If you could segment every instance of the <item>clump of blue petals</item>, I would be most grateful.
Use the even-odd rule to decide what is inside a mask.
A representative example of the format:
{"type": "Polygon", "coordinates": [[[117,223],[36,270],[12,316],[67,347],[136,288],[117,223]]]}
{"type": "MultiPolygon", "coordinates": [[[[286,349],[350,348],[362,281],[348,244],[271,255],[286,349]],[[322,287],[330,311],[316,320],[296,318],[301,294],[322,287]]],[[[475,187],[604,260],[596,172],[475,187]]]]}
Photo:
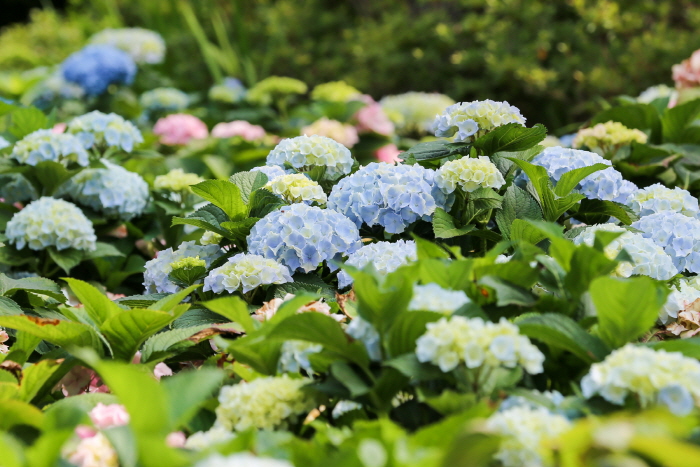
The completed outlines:
{"type": "MultiPolygon", "coordinates": [[[[404,265],[417,260],[417,249],[414,241],[400,240],[396,242],[379,242],[366,245],[350,255],[345,264],[361,269],[370,264],[381,274],[389,274],[404,265]]],[[[350,275],[346,271],[341,271],[338,275],[339,288],[344,288],[350,285],[353,281],[350,275]]]]}
{"type": "Polygon", "coordinates": [[[96,96],[104,93],[111,84],[131,84],[136,74],[136,64],[129,54],[113,46],[107,45],[88,45],[79,51],[72,54],[61,64],[61,70],[65,80],[80,85],[88,95],[96,96]]]}
{"type": "Polygon", "coordinates": [[[643,236],[651,239],[665,251],[672,259],[679,272],[686,270],[692,273],[700,273],[700,220],[686,216],[680,213],[671,211],[661,211],[661,212],[645,216],[632,224],[633,227],[641,231],[643,236]]]}
{"type": "Polygon", "coordinates": [[[76,135],[87,150],[96,145],[98,146],[117,147],[127,152],[131,152],[136,144],[142,143],[144,141],[141,133],[135,125],[122,117],[114,113],[105,114],[99,111],[93,111],[75,118],[67,125],[67,132],[76,135]]]}

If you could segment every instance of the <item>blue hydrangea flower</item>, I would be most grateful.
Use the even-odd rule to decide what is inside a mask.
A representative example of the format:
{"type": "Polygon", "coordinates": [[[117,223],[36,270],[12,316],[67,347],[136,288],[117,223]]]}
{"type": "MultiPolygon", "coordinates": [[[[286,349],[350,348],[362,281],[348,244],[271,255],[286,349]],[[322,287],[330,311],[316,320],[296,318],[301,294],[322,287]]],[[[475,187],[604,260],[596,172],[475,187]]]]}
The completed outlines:
{"type": "Polygon", "coordinates": [[[114,113],[107,114],[97,111],[93,111],[75,118],[67,125],[67,132],[76,135],[81,141],[86,149],[96,146],[118,147],[127,152],[131,152],[136,144],[142,143],[144,141],[141,133],[136,126],[122,117],[114,113]]]}
{"type": "Polygon", "coordinates": [[[62,63],[61,68],[63,76],[67,81],[80,85],[88,95],[99,95],[105,92],[110,84],[131,84],[136,74],[136,65],[131,57],[125,52],[115,47],[108,45],[88,45],[81,50],[72,54],[62,63]]]}
{"type": "Polygon", "coordinates": [[[60,73],[55,73],[47,78],[32,90],[32,104],[41,108],[48,106],[58,99],[80,99],[86,94],[82,87],[74,83],[66,81],[60,73]]]}
{"type": "Polygon", "coordinates": [[[267,156],[266,165],[274,165],[282,167],[288,164],[300,172],[306,172],[321,165],[326,167],[325,178],[332,178],[350,173],[354,160],[349,150],[341,144],[330,138],[316,135],[308,136],[306,135],[282,140],[267,156]]]}
{"type": "Polygon", "coordinates": [[[268,177],[268,181],[272,181],[274,178],[293,172],[290,170],[285,171],[282,167],[276,166],[262,166],[251,169],[251,172],[258,171],[264,173],[268,177]]]}
{"type": "Polygon", "coordinates": [[[645,216],[633,223],[632,227],[642,231],[643,237],[651,239],[665,251],[672,259],[679,272],[686,270],[692,273],[700,273],[700,220],[686,216],[680,213],[671,211],[661,211],[661,212],[645,216]]]}
{"type": "Polygon", "coordinates": [[[90,37],[90,44],[97,44],[113,46],[124,51],[138,64],[156,64],[160,63],[164,60],[166,49],[166,45],[164,39],[157,32],[141,28],[122,28],[118,29],[105,29],[90,37]]]}
{"type": "Polygon", "coordinates": [[[380,334],[372,324],[358,316],[348,325],[345,331],[348,335],[358,340],[363,343],[367,351],[370,360],[375,361],[380,361],[382,357],[381,346],[381,341],[380,334]]]}
{"type": "MultiPolygon", "coordinates": [[[[277,260],[288,267],[292,272],[299,271],[309,272],[315,270],[322,262],[330,260],[340,260],[342,256],[350,254],[358,250],[361,246],[358,228],[348,218],[337,212],[303,204],[295,204],[269,214],[255,224],[247,238],[249,253],[277,260]]],[[[328,265],[332,270],[337,269],[332,265],[328,265]]]]}
{"type": "Polygon", "coordinates": [[[0,150],[5,148],[11,146],[11,143],[10,143],[4,138],[0,136],[0,150]]]}
{"type": "Polygon", "coordinates": [[[321,352],[323,349],[323,345],[310,342],[297,340],[286,340],[282,346],[280,356],[278,362],[278,371],[282,373],[299,373],[302,369],[310,374],[314,372],[309,359],[311,355],[321,352]]]}
{"type": "Polygon", "coordinates": [[[69,196],[73,201],[89,207],[110,217],[114,217],[123,220],[129,220],[141,214],[145,209],[149,199],[149,188],[147,182],[139,175],[102,159],[103,168],[86,169],[76,175],[60,190],[60,194],[69,196]]]}
{"type": "Polygon", "coordinates": [[[241,81],[235,78],[228,77],[224,79],[223,83],[211,87],[208,93],[209,100],[230,104],[239,102],[245,99],[247,91],[241,81]]]}
{"type": "Polygon", "coordinates": [[[245,293],[264,285],[289,283],[293,281],[288,268],[274,260],[265,258],[259,255],[240,253],[228,259],[227,263],[222,266],[212,270],[205,279],[203,291],[210,291],[219,294],[225,291],[233,293],[239,290],[245,293]]]}
{"type": "Polygon", "coordinates": [[[347,215],[359,228],[364,224],[369,226],[380,225],[390,233],[401,233],[409,225],[421,219],[428,222],[437,207],[448,210],[454,200],[453,196],[447,196],[435,183],[435,171],[426,169],[419,165],[396,165],[385,163],[371,163],[353,174],[339,181],[333,188],[329,197],[327,207],[347,215]]]}
{"type": "Polygon", "coordinates": [[[82,166],[87,166],[89,163],[89,157],[80,140],[72,134],[58,134],[46,129],[42,129],[29,134],[16,143],[10,156],[20,163],[34,166],[43,161],[50,161],[59,162],[67,165],[72,162],[82,166]]]}
{"type": "Polygon", "coordinates": [[[96,237],[92,224],[78,207],[66,201],[49,197],[42,197],[15,214],[7,224],[5,233],[10,243],[15,245],[19,251],[26,246],[33,250],[42,250],[53,245],[58,251],[70,248],[81,250],[95,250],[96,237]]]}
{"type": "MultiPolygon", "coordinates": [[[[381,242],[365,245],[349,256],[345,264],[361,269],[371,263],[376,271],[382,274],[389,274],[404,265],[417,260],[417,251],[415,241],[410,241],[400,240],[394,243],[388,242],[381,242]]],[[[350,275],[346,271],[341,271],[338,275],[339,288],[344,288],[350,285],[353,281],[350,275]]]]}
{"type": "Polygon", "coordinates": [[[8,203],[25,202],[31,200],[37,199],[39,195],[34,187],[22,174],[14,173],[0,174],[0,198],[2,198],[8,203]]]}
{"type": "Polygon", "coordinates": [[[678,187],[671,189],[657,183],[634,192],[628,199],[627,204],[640,216],[644,216],[665,211],[677,212],[689,217],[696,217],[700,216],[700,209],[698,204],[698,200],[687,191],[678,187]]]}
{"type": "Polygon", "coordinates": [[[158,252],[157,257],[145,263],[144,281],[145,293],[149,294],[156,293],[175,293],[182,289],[167,278],[173,269],[172,264],[185,258],[193,258],[197,257],[205,262],[207,269],[211,266],[212,262],[224,254],[218,245],[196,245],[194,241],[188,241],[181,244],[176,251],[171,248],[158,252]]]}
{"type": "Polygon", "coordinates": [[[140,103],[144,110],[151,112],[179,112],[187,108],[189,104],[189,98],[187,94],[175,88],[165,87],[160,87],[148,91],[142,94],[140,98],[140,103]]]}
{"type": "MultiPolygon", "coordinates": [[[[611,167],[594,173],[583,179],[577,186],[574,191],[582,194],[589,198],[611,201],[625,204],[630,195],[637,190],[636,185],[624,179],[621,173],[612,167],[609,161],[592,152],[558,147],[551,147],[546,149],[532,160],[533,164],[542,166],[546,169],[553,183],[557,183],[563,174],[572,170],[589,166],[599,163],[607,165],[611,167]]],[[[529,178],[523,173],[517,179],[524,181],[529,178]]]]}

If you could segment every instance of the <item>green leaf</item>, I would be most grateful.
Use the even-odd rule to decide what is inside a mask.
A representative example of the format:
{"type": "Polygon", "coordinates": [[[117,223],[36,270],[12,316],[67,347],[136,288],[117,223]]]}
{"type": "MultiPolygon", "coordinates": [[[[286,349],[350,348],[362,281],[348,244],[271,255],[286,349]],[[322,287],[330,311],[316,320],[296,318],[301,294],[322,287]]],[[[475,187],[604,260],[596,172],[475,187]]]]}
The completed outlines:
{"type": "Polygon", "coordinates": [[[35,107],[29,107],[25,108],[19,108],[10,114],[11,124],[8,131],[19,140],[23,138],[27,135],[35,131],[49,127],[48,119],[45,114],[35,107]]]}
{"type": "Polygon", "coordinates": [[[193,192],[221,209],[232,220],[240,220],[246,217],[247,213],[247,208],[242,198],[240,190],[236,184],[223,180],[207,180],[196,185],[190,186],[193,192]]]}
{"type": "Polygon", "coordinates": [[[515,323],[519,328],[521,334],[540,341],[552,347],[569,351],[587,363],[592,363],[603,360],[610,350],[599,338],[588,333],[573,320],[563,315],[555,313],[546,313],[542,314],[528,314],[515,319],[515,323]]]}
{"type": "Polygon", "coordinates": [[[414,352],[416,347],[416,340],[426,332],[426,324],[437,321],[444,316],[439,313],[424,311],[411,311],[398,316],[393,325],[388,332],[385,343],[389,357],[396,357],[406,353],[414,352]]]}
{"type": "Polygon", "coordinates": [[[491,155],[503,151],[508,151],[513,152],[526,150],[534,146],[543,141],[547,134],[547,128],[540,124],[537,124],[531,128],[527,128],[517,123],[510,123],[499,127],[479,138],[474,143],[474,147],[480,149],[487,155],[491,155]]]}
{"type": "Polygon", "coordinates": [[[198,409],[206,400],[216,396],[217,391],[225,377],[223,371],[216,368],[202,368],[195,371],[183,371],[172,377],[167,378],[161,383],[170,399],[170,418],[173,422],[176,429],[185,426],[196,413],[198,409]]]}
{"type": "Polygon", "coordinates": [[[519,219],[515,219],[510,227],[510,239],[514,241],[522,241],[536,245],[547,237],[542,231],[526,221],[519,219]]]}
{"type": "Polygon", "coordinates": [[[6,327],[26,332],[68,350],[74,347],[88,347],[102,354],[103,348],[102,342],[96,331],[91,327],[82,323],[72,322],[55,319],[39,318],[23,315],[19,316],[0,316],[0,326],[6,327]]]}
{"type": "MultiPolygon", "coordinates": [[[[141,363],[147,363],[152,360],[157,360],[169,357],[173,350],[177,350],[184,341],[186,341],[199,332],[211,327],[211,324],[201,324],[201,325],[179,328],[161,332],[147,339],[141,350],[141,363]]],[[[195,344],[194,341],[181,347],[188,347],[195,344]]]]}
{"type": "Polygon", "coordinates": [[[9,298],[0,296],[0,316],[7,316],[20,315],[24,313],[20,306],[15,302],[9,298]]]}
{"type": "Polygon", "coordinates": [[[272,341],[265,337],[255,337],[247,336],[231,342],[215,338],[215,341],[219,347],[224,349],[234,357],[238,361],[248,365],[258,372],[267,375],[277,375],[277,365],[281,347],[283,342],[276,340],[272,341]]]}
{"type": "Polygon", "coordinates": [[[224,222],[220,225],[224,228],[228,230],[226,237],[235,239],[237,241],[245,241],[246,237],[249,235],[252,228],[260,219],[256,217],[251,217],[242,220],[236,221],[224,222]]]}
{"type": "Polygon", "coordinates": [[[71,248],[59,251],[54,247],[49,247],[47,250],[52,260],[67,274],[76,266],[81,263],[84,257],[84,253],[80,250],[71,248]]]}
{"type": "Polygon", "coordinates": [[[62,361],[52,360],[43,360],[24,369],[20,387],[19,398],[26,402],[30,402],[44,389],[43,393],[51,390],[65,374],[73,365],[62,361]]]}
{"type": "Polygon", "coordinates": [[[239,190],[241,198],[246,205],[250,204],[251,195],[257,190],[265,185],[268,181],[267,175],[259,171],[249,171],[247,172],[239,172],[234,174],[229,178],[230,182],[236,185],[239,190]]]}
{"type": "Polygon", "coordinates": [[[479,279],[478,284],[486,286],[493,289],[496,293],[497,302],[497,306],[515,305],[528,307],[534,305],[536,301],[531,292],[523,288],[513,284],[496,276],[488,275],[479,279]]]}
{"type": "Polygon", "coordinates": [[[177,217],[172,217],[172,225],[191,225],[206,230],[214,232],[224,237],[228,237],[230,233],[221,226],[222,223],[229,221],[227,215],[219,208],[212,204],[208,204],[189,215],[185,218],[177,217]]]}
{"type": "Polygon", "coordinates": [[[383,365],[396,369],[404,375],[416,381],[428,381],[440,379],[444,377],[444,373],[436,366],[429,363],[423,363],[419,361],[414,353],[407,353],[398,357],[385,361],[383,365]]]}
{"type": "Polygon", "coordinates": [[[476,210],[482,210],[495,209],[500,207],[504,198],[491,188],[482,188],[477,189],[469,194],[469,200],[474,203],[476,210]]]}
{"type": "Polygon", "coordinates": [[[416,243],[417,251],[417,255],[419,260],[426,259],[435,258],[439,258],[450,259],[450,253],[440,246],[428,240],[421,238],[414,234],[411,235],[416,243]]]}
{"type": "Polygon", "coordinates": [[[538,196],[538,200],[546,221],[556,221],[559,216],[556,214],[558,209],[550,178],[545,168],[534,164],[517,159],[511,158],[511,160],[521,168],[529,178],[531,184],[538,196]]]}
{"type": "Polygon", "coordinates": [[[586,177],[598,171],[607,169],[611,166],[602,163],[598,163],[590,166],[580,168],[569,171],[563,174],[557,183],[554,189],[554,193],[559,197],[563,197],[567,195],[586,177]]]}
{"type": "Polygon", "coordinates": [[[42,340],[43,339],[23,331],[17,331],[15,337],[16,339],[9,352],[6,357],[6,360],[10,360],[22,365],[27,361],[33,352],[42,340]]]}
{"type": "Polygon", "coordinates": [[[206,266],[196,266],[194,267],[190,267],[180,268],[172,270],[168,276],[168,279],[179,287],[187,287],[203,279],[207,274],[206,266]]]}
{"type": "Polygon", "coordinates": [[[143,343],[151,336],[175,320],[178,316],[167,312],[150,310],[137,309],[122,312],[106,320],[101,327],[101,331],[110,343],[115,357],[129,362],[143,343]]]}
{"type": "Polygon", "coordinates": [[[85,309],[90,317],[98,326],[102,325],[105,321],[114,316],[120,314],[123,310],[95,287],[87,283],[77,279],[69,278],[63,278],[68,284],[75,295],[80,301],[84,305],[85,309]]]}
{"type": "Polygon", "coordinates": [[[436,208],[433,218],[433,230],[436,238],[452,238],[465,235],[475,229],[477,227],[472,224],[467,225],[463,227],[456,227],[454,218],[441,208],[436,208]]]}
{"type": "Polygon", "coordinates": [[[173,294],[167,296],[159,300],[148,307],[149,310],[155,310],[168,312],[172,310],[179,304],[191,293],[198,288],[202,286],[201,284],[195,284],[177,292],[173,294]]]}
{"type": "Polygon", "coordinates": [[[42,161],[24,172],[24,176],[31,182],[32,182],[39,193],[50,196],[54,194],[60,186],[80,170],[68,170],[63,164],[53,161],[42,161]]]}
{"type": "Polygon", "coordinates": [[[369,385],[364,380],[349,364],[343,361],[337,360],[331,364],[330,369],[331,374],[344,386],[350,391],[350,397],[354,398],[368,393],[371,389],[369,385]]]}
{"type": "Polygon", "coordinates": [[[293,274],[293,282],[286,283],[275,286],[274,291],[274,297],[279,298],[283,298],[288,294],[298,295],[301,292],[318,295],[327,299],[335,300],[335,288],[323,281],[318,275],[311,273],[307,274],[301,273],[293,274]]]}
{"type": "Polygon", "coordinates": [[[594,199],[582,199],[579,209],[575,211],[575,219],[590,225],[608,222],[610,217],[614,217],[627,226],[639,219],[638,215],[628,207],[617,202],[594,199]]]}
{"type": "Polygon", "coordinates": [[[48,296],[64,303],[66,299],[59,286],[55,282],[45,278],[35,277],[25,278],[16,280],[8,277],[4,274],[0,273],[0,295],[10,297],[17,291],[25,291],[48,296]]]}
{"type": "Polygon", "coordinates": [[[507,188],[503,198],[501,209],[496,212],[495,220],[503,236],[508,239],[511,237],[511,225],[517,219],[531,219],[540,220],[543,218],[541,209],[536,200],[526,191],[515,185],[512,185],[507,188]]]}
{"type": "Polygon", "coordinates": [[[259,328],[260,323],[254,320],[250,315],[247,304],[239,297],[235,296],[223,297],[201,303],[203,306],[227,319],[240,325],[244,329],[246,333],[250,333],[259,328]]]}
{"type": "Polygon", "coordinates": [[[457,155],[468,155],[471,148],[471,144],[459,143],[453,143],[443,140],[434,141],[419,143],[413,146],[401,155],[404,160],[412,155],[417,161],[423,161],[439,159],[457,155]]]}
{"type": "Polygon", "coordinates": [[[641,336],[653,326],[669,292],[667,287],[646,276],[640,276],[627,279],[609,277],[599,277],[592,281],[589,289],[590,295],[598,316],[598,331],[602,339],[613,348],[619,347],[641,336]]]}
{"type": "Polygon", "coordinates": [[[663,131],[664,142],[681,143],[690,142],[694,142],[692,137],[688,140],[687,135],[687,131],[696,119],[700,113],[700,100],[696,99],[666,110],[661,119],[663,131]]]}
{"type": "Polygon", "coordinates": [[[96,242],[96,246],[95,250],[84,252],[84,259],[93,259],[107,257],[121,257],[126,256],[113,245],[108,243],[102,242],[96,242]]]}
{"type": "Polygon", "coordinates": [[[25,402],[18,400],[5,400],[0,405],[0,431],[6,431],[15,426],[20,425],[26,425],[41,429],[44,421],[44,416],[39,409],[25,402]]]}
{"type": "Polygon", "coordinates": [[[401,268],[396,271],[387,275],[380,281],[377,276],[365,272],[355,271],[351,273],[354,281],[353,288],[357,297],[358,313],[362,318],[370,322],[383,335],[393,324],[396,318],[406,310],[413,294],[413,281],[407,279],[409,272],[401,268]]]}
{"type": "Polygon", "coordinates": [[[248,207],[250,217],[261,218],[272,212],[277,210],[282,207],[288,205],[282,199],[266,189],[257,189],[251,195],[248,207]]]}

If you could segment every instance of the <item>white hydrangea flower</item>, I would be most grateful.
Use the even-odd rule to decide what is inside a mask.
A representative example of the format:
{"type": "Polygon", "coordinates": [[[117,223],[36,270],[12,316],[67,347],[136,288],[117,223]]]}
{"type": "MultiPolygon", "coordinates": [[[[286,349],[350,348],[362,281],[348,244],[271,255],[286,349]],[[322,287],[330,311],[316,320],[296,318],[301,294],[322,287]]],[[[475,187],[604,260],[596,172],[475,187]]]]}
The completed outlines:
{"type": "Polygon", "coordinates": [[[110,45],[120,49],[127,53],[138,64],[156,64],[160,63],[164,60],[166,49],[166,44],[162,37],[154,31],[141,28],[121,28],[119,29],[105,29],[97,33],[91,37],[89,42],[92,44],[101,44],[110,45]]]}
{"type": "Polygon", "coordinates": [[[119,467],[119,459],[117,453],[106,436],[102,433],[98,432],[93,436],[81,439],[74,450],[64,453],[63,457],[68,460],[71,464],[81,467],[119,467]]]}
{"type": "MultiPolygon", "coordinates": [[[[350,254],[345,264],[361,269],[371,263],[376,271],[382,274],[388,274],[396,270],[401,266],[417,260],[417,251],[415,242],[411,240],[400,240],[396,242],[379,242],[366,245],[362,247],[354,253],[350,254]]],[[[339,288],[344,288],[353,283],[351,276],[345,270],[338,273],[339,288]]]]}
{"type": "Polygon", "coordinates": [[[679,312],[683,310],[689,305],[700,298],[700,275],[688,278],[682,278],[677,287],[671,287],[671,293],[669,294],[665,303],[659,314],[659,319],[663,324],[667,324],[671,321],[677,319],[679,312]]]}
{"type": "Polygon", "coordinates": [[[0,137],[0,150],[1,150],[7,147],[11,146],[11,143],[1,136],[0,137]]]}
{"type": "Polygon", "coordinates": [[[309,358],[312,355],[319,352],[323,349],[322,345],[300,340],[288,340],[283,343],[278,363],[278,370],[282,373],[288,372],[293,373],[297,373],[302,369],[311,374],[313,371],[309,358]]]}
{"type": "Polygon", "coordinates": [[[687,271],[693,273],[700,273],[700,220],[672,211],[663,211],[658,213],[647,215],[632,224],[634,228],[640,230],[645,238],[650,238],[668,254],[679,272],[687,271]]]}
{"type": "Polygon", "coordinates": [[[680,416],[688,414],[700,401],[700,362],[693,358],[686,357],[678,352],[668,352],[632,344],[628,344],[608,355],[603,362],[592,364],[589,373],[581,380],[581,387],[584,397],[590,398],[597,394],[613,404],[623,405],[627,395],[634,394],[643,408],[656,404],[666,405],[672,413],[680,416]]]}
{"type": "Polygon", "coordinates": [[[436,93],[414,92],[409,92],[404,94],[384,96],[380,101],[380,105],[395,125],[398,132],[404,134],[415,133],[422,134],[426,134],[432,131],[435,115],[441,113],[448,107],[456,103],[453,99],[443,94],[436,93]]]}
{"type": "Polygon", "coordinates": [[[33,250],[42,250],[53,245],[58,251],[70,248],[81,250],[95,250],[96,235],[92,224],[78,207],[66,201],[49,197],[43,197],[32,202],[13,216],[7,224],[5,234],[8,238],[9,243],[14,244],[19,251],[26,246],[33,250]]]}
{"type": "Polygon", "coordinates": [[[259,457],[247,452],[240,452],[226,456],[216,453],[198,462],[194,467],[277,467],[295,467],[289,461],[271,458],[259,457]]]}
{"type": "Polygon", "coordinates": [[[337,419],[343,415],[352,411],[362,409],[363,406],[359,403],[349,400],[342,400],[337,403],[333,409],[331,414],[333,419],[337,419]]]}
{"type": "Polygon", "coordinates": [[[382,356],[381,347],[380,336],[378,332],[371,323],[358,316],[352,320],[345,330],[348,335],[362,342],[366,349],[370,359],[373,361],[380,361],[382,356]]]}
{"type": "Polygon", "coordinates": [[[197,451],[204,451],[218,444],[227,442],[235,438],[235,434],[221,426],[216,426],[216,425],[206,432],[197,432],[188,437],[185,443],[185,448],[197,451]]]}
{"type": "Polygon", "coordinates": [[[246,293],[258,287],[273,284],[281,284],[293,281],[289,269],[276,261],[259,255],[240,253],[228,259],[228,263],[212,270],[204,280],[204,286],[203,291],[210,291],[219,294],[225,291],[233,293],[239,290],[246,293]]]}
{"type": "Polygon", "coordinates": [[[65,165],[71,163],[75,163],[81,166],[87,166],[89,163],[89,157],[80,140],[75,136],[71,134],[57,134],[48,129],[42,129],[29,134],[15,144],[10,157],[23,164],[34,166],[43,161],[50,161],[59,162],[65,165]]]}
{"type": "Polygon", "coordinates": [[[668,97],[671,102],[677,100],[678,93],[675,89],[664,84],[659,84],[661,85],[652,86],[648,88],[640,94],[637,98],[637,102],[644,103],[650,103],[657,99],[664,98],[668,97]]]}
{"type": "Polygon", "coordinates": [[[495,165],[490,161],[488,157],[481,156],[477,158],[465,157],[447,162],[437,170],[435,177],[436,184],[446,193],[453,193],[458,186],[465,192],[472,192],[479,188],[491,188],[498,190],[506,183],[501,173],[495,165]]]}
{"type": "Polygon", "coordinates": [[[93,111],[75,118],[69,122],[66,130],[68,133],[76,135],[86,149],[96,146],[118,147],[127,152],[131,152],[136,144],[142,143],[144,141],[141,133],[135,125],[122,117],[114,113],[107,114],[97,111],[93,111]]]}
{"type": "Polygon", "coordinates": [[[198,175],[193,173],[185,173],[181,167],[176,169],[173,169],[166,174],[157,176],[154,180],[154,188],[160,190],[168,190],[178,192],[189,190],[191,185],[195,185],[205,180],[198,175]]]}
{"type": "Polygon", "coordinates": [[[83,170],[68,181],[60,191],[61,195],[65,194],[78,203],[89,207],[110,217],[114,217],[124,220],[129,220],[142,214],[148,203],[149,197],[149,187],[145,180],[139,175],[129,171],[120,166],[103,159],[102,164],[106,167],[83,170]]]}
{"type": "Polygon", "coordinates": [[[208,231],[201,236],[200,242],[201,245],[218,245],[223,238],[223,236],[214,232],[208,231]]]}
{"type": "Polygon", "coordinates": [[[413,296],[408,306],[408,310],[432,311],[446,314],[450,314],[457,310],[471,301],[463,291],[456,291],[444,289],[435,283],[430,283],[425,285],[415,285],[414,288],[413,296]]]}
{"type": "Polygon", "coordinates": [[[306,172],[315,167],[322,166],[326,167],[325,178],[332,178],[350,173],[354,161],[350,152],[346,147],[330,138],[315,135],[313,136],[300,136],[283,140],[267,155],[266,164],[284,167],[287,163],[300,172],[306,172]]]}
{"type": "Polygon", "coordinates": [[[225,386],[220,390],[219,399],[220,404],[216,410],[217,420],[215,425],[221,426],[229,430],[242,431],[251,428],[266,429],[285,428],[288,422],[293,423],[314,408],[316,404],[312,398],[301,389],[312,381],[307,378],[292,379],[286,374],[280,377],[264,377],[255,379],[249,382],[243,382],[230,386],[225,386]]]}
{"type": "Polygon", "coordinates": [[[184,242],[175,251],[171,248],[158,252],[157,257],[149,261],[145,265],[144,280],[144,286],[147,294],[160,293],[174,293],[182,289],[167,278],[172,271],[172,263],[176,262],[188,257],[198,257],[206,262],[206,268],[210,267],[212,262],[223,254],[218,245],[205,245],[207,246],[196,245],[194,241],[184,242]]]}
{"type": "Polygon", "coordinates": [[[557,390],[549,391],[544,391],[530,390],[529,392],[532,396],[532,398],[524,395],[511,395],[504,399],[499,406],[499,411],[502,412],[517,407],[528,407],[534,409],[541,407],[549,408],[551,405],[554,409],[549,412],[560,413],[562,404],[566,398],[557,390]],[[548,402],[548,406],[542,405],[548,402]]]}
{"type": "Polygon", "coordinates": [[[689,217],[698,217],[700,214],[700,209],[697,198],[693,197],[689,192],[678,187],[671,189],[657,183],[632,193],[627,203],[632,209],[636,213],[640,216],[644,216],[665,211],[670,211],[677,212],[689,217]]]}
{"type": "Polygon", "coordinates": [[[467,368],[477,368],[482,366],[515,368],[519,364],[530,374],[542,373],[543,369],[544,355],[530,341],[527,337],[519,334],[518,327],[503,318],[498,323],[486,322],[480,318],[467,318],[460,316],[452,316],[427,325],[427,331],[416,342],[416,354],[420,362],[429,362],[437,366],[444,372],[450,372],[463,362],[467,368]]]}
{"type": "Polygon", "coordinates": [[[313,181],[303,174],[285,174],[274,178],[265,185],[265,188],[289,203],[303,203],[307,204],[316,203],[320,205],[325,205],[327,201],[327,197],[322,188],[317,182],[313,181]]]}
{"type": "Polygon", "coordinates": [[[143,93],[140,97],[140,104],[147,112],[179,112],[186,109],[189,104],[189,99],[188,95],[179,89],[168,87],[159,87],[143,93]]]}
{"type": "Polygon", "coordinates": [[[618,276],[627,277],[640,274],[648,276],[658,280],[668,280],[678,273],[671,257],[651,239],[645,237],[641,234],[629,231],[614,224],[600,224],[587,228],[572,240],[578,245],[583,244],[594,246],[595,234],[598,231],[621,232],[620,236],[611,242],[604,250],[605,255],[611,259],[615,259],[622,249],[626,251],[633,261],[632,263],[625,261],[620,262],[615,272],[618,276]]]}
{"type": "Polygon", "coordinates": [[[526,120],[521,114],[519,109],[505,101],[501,102],[489,100],[484,101],[462,102],[447,107],[442,114],[436,116],[434,124],[435,137],[454,137],[454,142],[470,142],[496,128],[512,122],[524,126],[526,120]]]}
{"type": "Polygon", "coordinates": [[[551,413],[543,407],[534,408],[530,407],[515,407],[508,410],[495,413],[486,422],[487,429],[503,437],[499,450],[494,457],[500,461],[504,467],[540,467],[551,465],[548,461],[548,448],[547,443],[552,441],[569,429],[571,424],[565,417],[551,413]]]}

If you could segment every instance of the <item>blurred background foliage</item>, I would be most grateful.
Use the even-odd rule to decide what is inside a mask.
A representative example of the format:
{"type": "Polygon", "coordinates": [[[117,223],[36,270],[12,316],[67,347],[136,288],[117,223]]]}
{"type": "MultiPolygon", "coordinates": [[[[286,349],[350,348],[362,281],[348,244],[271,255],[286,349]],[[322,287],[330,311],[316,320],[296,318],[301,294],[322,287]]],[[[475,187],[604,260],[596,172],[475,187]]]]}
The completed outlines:
{"type": "MultiPolygon", "coordinates": [[[[695,0],[658,0],[654,2],[633,0],[293,0],[68,0],[67,4],[42,0],[26,22],[6,25],[0,35],[0,70],[24,70],[43,65],[54,65],[82,46],[90,35],[106,27],[144,27],[161,33],[168,44],[168,56],[160,71],[184,91],[202,91],[225,76],[236,76],[249,85],[269,75],[291,76],[305,81],[310,85],[341,79],[376,97],[408,91],[438,91],[460,101],[489,98],[508,101],[520,108],[531,123],[543,122],[552,130],[585,119],[600,108],[600,101],[620,94],[635,95],[651,85],[671,82],[671,67],[700,47],[700,3],[695,0]]],[[[34,2],[1,0],[9,5],[21,3],[26,8],[34,2]]]]}

